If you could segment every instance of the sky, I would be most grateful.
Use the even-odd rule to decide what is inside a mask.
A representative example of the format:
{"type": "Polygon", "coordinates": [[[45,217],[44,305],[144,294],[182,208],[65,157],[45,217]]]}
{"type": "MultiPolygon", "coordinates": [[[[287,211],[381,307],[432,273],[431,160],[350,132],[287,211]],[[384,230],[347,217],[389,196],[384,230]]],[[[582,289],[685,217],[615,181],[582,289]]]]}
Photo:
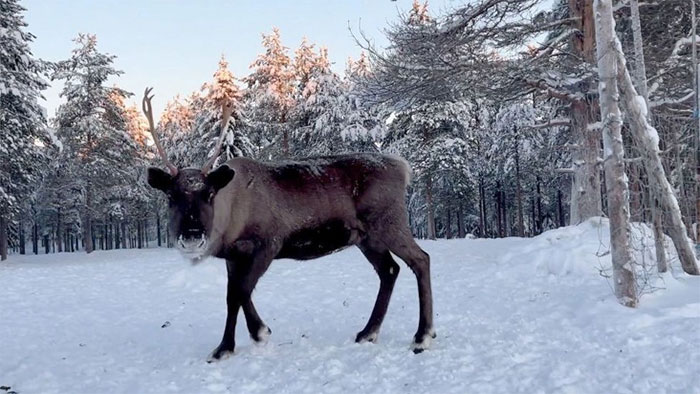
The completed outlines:
{"type": "MultiPolygon", "coordinates": [[[[337,73],[344,71],[347,57],[357,58],[361,52],[349,30],[349,26],[356,32],[360,29],[380,47],[387,45],[382,30],[398,17],[398,13],[410,10],[412,0],[268,0],[246,1],[203,0],[197,1],[133,0],[25,0],[20,3],[26,8],[25,20],[29,25],[27,29],[37,37],[31,47],[35,57],[51,61],[68,59],[74,46],[72,40],[79,33],[97,34],[99,51],[118,56],[114,65],[125,74],[111,82],[134,94],[129,103],[139,101],[145,86],[153,86],[156,97],[152,102],[157,117],[167,102],[177,94],[187,95],[211,79],[221,55],[225,55],[234,76],[243,77],[249,73],[249,66],[262,50],[260,34],[271,32],[273,25],[280,29],[283,43],[290,48],[290,56],[305,35],[312,43],[329,48],[329,56],[337,73]]],[[[60,102],[60,84],[55,83],[44,93],[48,115],[53,116],[60,102]]],[[[456,6],[461,0],[430,0],[430,10],[437,12],[456,6]]]]}

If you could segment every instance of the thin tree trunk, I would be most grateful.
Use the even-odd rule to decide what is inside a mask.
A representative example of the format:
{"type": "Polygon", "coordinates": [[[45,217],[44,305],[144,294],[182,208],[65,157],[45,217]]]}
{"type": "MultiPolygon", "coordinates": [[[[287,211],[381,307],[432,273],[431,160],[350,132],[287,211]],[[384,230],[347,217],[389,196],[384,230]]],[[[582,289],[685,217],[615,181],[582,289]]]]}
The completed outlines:
{"type": "Polygon", "coordinates": [[[19,254],[23,255],[26,254],[25,243],[25,236],[24,223],[22,219],[20,219],[19,226],[19,254]]]}
{"type": "Polygon", "coordinates": [[[8,256],[8,221],[5,216],[0,214],[0,261],[6,260],[8,256]]]}
{"type": "Polygon", "coordinates": [[[284,158],[288,158],[289,156],[289,132],[288,128],[286,124],[286,113],[282,113],[281,120],[280,124],[283,125],[280,127],[283,127],[282,132],[283,133],[282,138],[282,142],[283,154],[284,158]]]}
{"type": "MultiPolygon", "coordinates": [[[[486,224],[486,206],[484,192],[485,194],[483,176],[479,176],[479,221],[480,237],[487,237],[486,224]]],[[[462,238],[465,236],[463,235],[460,237],[462,238]]]]}
{"type": "Polygon", "coordinates": [[[522,200],[521,179],[519,157],[519,150],[516,142],[515,156],[516,174],[516,189],[517,209],[518,231],[519,237],[524,237],[524,224],[522,200]]]}
{"type": "Polygon", "coordinates": [[[449,239],[453,238],[451,226],[451,213],[449,208],[447,209],[446,210],[446,216],[445,235],[448,240],[449,239]]]}
{"type": "Polygon", "coordinates": [[[531,198],[531,215],[530,232],[530,236],[534,236],[536,233],[536,213],[535,200],[531,198]]]}
{"type": "Polygon", "coordinates": [[[115,237],[115,247],[116,249],[120,249],[121,247],[121,237],[122,239],[120,228],[120,223],[118,222],[114,225],[115,237]]]}
{"type": "Polygon", "coordinates": [[[85,220],[83,224],[83,232],[84,230],[83,242],[85,249],[86,253],[90,253],[94,250],[92,228],[92,192],[90,184],[86,188],[86,194],[85,211],[84,216],[85,220]]]}
{"type": "Polygon", "coordinates": [[[60,254],[63,250],[63,244],[64,240],[63,239],[61,214],[60,209],[57,211],[56,224],[56,230],[57,246],[57,250],[60,254]]]}
{"type": "MultiPolygon", "coordinates": [[[[458,237],[461,239],[465,238],[465,231],[463,217],[463,207],[461,202],[460,202],[458,207],[457,214],[457,223],[458,237]]],[[[484,237],[483,231],[480,235],[482,237],[484,237]]]]}
{"type": "Polygon", "coordinates": [[[128,235],[126,229],[126,224],[123,220],[119,225],[121,228],[121,247],[122,249],[126,249],[128,248],[127,243],[128,239],[128,235]]]}
{"type": "Polygon", "coordinates": [[[428,213],[427,234],[428,239],[436,240],[435,217],[433,200],[432,191],[432,178],[431,174],[427,174],[426,191],[426,201],[428,213]]]}
{"type": "Polygon", "coordinates": [[[503,208],[500,206],[504,203],[501,195],[501,181],[496,181],[496,213],[498,220],[498,236],[502,238],[505,234],[503,212],[503,208]]]}
{"type": "Polygon", "coordinates": [[[621,131],[622,120],[619,106],[616,101],[619,95],[615,72],[616,62],[615,34],[611,0],[595,0],[597,20],[596,27],[600,102],[603,131],[604,163],[610,224],[610,241],[615,295],[621,304],[630,307],[636,307],[638,302],[635,275],[633,269],[634,261],[630,252],[629,239],[629,216],[627,200],[628,190],[624,167],[624,152],[621,131]]]}
{"type": "Polygon", "coordinates": [[[33,242],[33,253],[36,255],[40,254],[39,253],[39,237],[38,233],[39,233],[38,229],[38,225],[36,222],[36,218],[33,227],[33,232],[32,236],[33,242]]]}
{"type": "Polygon", "coordinates": [[[157,237],[157,246],[159,247],[163,246],[161,244],[161,232],[160,215],[158,211],[156,213],[156,217],[157,237]]]}
{"type": "Polygon", "coordinates": [[[564,216],[563,202],[563,198],[561,190],[557,190],[557,201],[558,207],[559,223],[559,227],[564,227],[566,224],[564,216]]]}
{"type": "Polygon", "coordinates": [[[500,237],[510,236],[510,224],[508,218],[508,213],[505,190],[503,185],[501,185],[501,192],[500,196],[501,198],[501,202],[500,207],[502,211],[503,225],[503,232],[500,237]]]}
{"type": "Polygon", "coordinates": [[[662,273],[667,272],[667,267],[668,267],[666,255],[662,220],[662,216],[659,211],[660,211],[659,202],[654,199],[652,209],[652,217],[655,242],[655,247],[657,263],[658,272],[662,273]]]}
{"type": "Polygon", "coordinates": [[[537,198],[537,216],[536,221],[535,234],[540,234],[543,230],[542,226],[543,228],[542,221],[543,223],[542,207],[541,183],[541,179],[538,174],[537,179],[537,184],[536,188],[537,198]]]}

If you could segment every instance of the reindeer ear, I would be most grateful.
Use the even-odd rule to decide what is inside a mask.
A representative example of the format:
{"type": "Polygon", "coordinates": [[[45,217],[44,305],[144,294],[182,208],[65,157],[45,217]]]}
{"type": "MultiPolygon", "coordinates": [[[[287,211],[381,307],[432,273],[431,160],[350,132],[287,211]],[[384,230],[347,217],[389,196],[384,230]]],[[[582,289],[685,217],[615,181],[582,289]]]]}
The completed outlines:
{"type": "Polygon", "coordinates": [[[173,181],[173,177],[168,173],[159,168],[155,167],[149,167],[147,172],[148,184],[152,187],[160,190],[166,192],[170,189],[173,181]]]}
{"type": "Polygon", "coordinates": [[[235,171],[227,165],[225,164],[220,166],[216,169],[208,173],[206,177],[206,183],[212,187],[217,192],[228,184],[233,178],[235,174],[235,171]]]}

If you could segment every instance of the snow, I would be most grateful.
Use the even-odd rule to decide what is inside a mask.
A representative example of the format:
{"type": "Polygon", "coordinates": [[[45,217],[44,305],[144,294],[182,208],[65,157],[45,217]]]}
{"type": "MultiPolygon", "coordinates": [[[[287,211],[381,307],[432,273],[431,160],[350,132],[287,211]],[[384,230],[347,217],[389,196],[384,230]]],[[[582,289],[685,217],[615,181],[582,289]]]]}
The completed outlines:
{"type": "Polygon", "coordinates": [[[415,356],[409,349],[418,320],[416,282],[410,270],[403,266],[377,343],[354,344],[354,336],[366,323],[379,284],[375,273],[355,248],[308,262],[277,261],[261,280],[254,295],[256,307],[273,332],[266,345],[255,346],[248,337],[242,313],[239,318],[236,353],[222,363],[206,364],[206,356],[219,342],[225,319],[226,271],[222,260],[212,259],[193,267],[174,250],[154,249],[29,256],[14,256],[0,265],[0,311],[0,384],[20,393],[99,393],[235,392],[296,393],[300,392],[425,393],[700,393],[700,278],[687,276],[673,263],[672,274],[652,278],[660,289],[643,297],[637,310],[620,307],[600,269],[609,266],[607,221],[595,218],[580,225],[549,231],[533,239],[464,239],[419,242],[431,255],[437,337],[429,350],[415,356]]]}

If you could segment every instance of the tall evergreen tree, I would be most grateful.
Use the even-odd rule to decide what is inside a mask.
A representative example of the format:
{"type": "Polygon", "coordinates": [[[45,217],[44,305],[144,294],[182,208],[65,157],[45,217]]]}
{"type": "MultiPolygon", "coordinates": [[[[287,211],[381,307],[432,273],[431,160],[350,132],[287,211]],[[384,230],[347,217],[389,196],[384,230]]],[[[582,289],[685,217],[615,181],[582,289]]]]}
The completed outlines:
{"type": "Polygon", "coordinates": [[[289,147],[289,137],[290,131],[287,122],[288,113],[294,102],[295,77],[292,62],[288,54],[288,48],[282,45],[279,29],[274,28],[272,33],[268,35],[263,34],[263,45],[265,52],[256,59],[250,67],[254,70],[246,79],[248,86],[248,101],[255,128],[263,132],[257,144],[263,146],[261,154],[264,158],[270,158],[278,154],[273,153],[275,147],[280,146],[279,155],[288,156],[290,152],[289,147]],[[281,140],[281,144],[276,143],[281,140]]]}
{"type": "Polygon", "coordinates": [[[70,59],[59,62],[53,78],[65,81],[61,96],[67,101],[58,108],[56,119],[58,129],[57,134],[63,143],[68,159],[74,163],[75,177],[82,196],[81,228],[85,250],[89,253],[94,250],[93,239],[93,220],[98,213],[96,204],[100,197],[99,193],[127,178],[130,171],[128,160],[135,148],[134,142],[127,132],[122,110],[114,97],[125,97],[129,94],[119,88],[104,86],[110,77],[118,76],[123,73],[113,67],[115,56],[101,53],[97,50],[97,40],[95,35],[81,34],[74,40],[77,46],[73,51],[70,59]]]}
{"type": "Polygon", "coordinates": [[[228,68],[228,63],[222,55],[217,70],[213,75],[214,79],[211,83],[207,83],[204,93],[203,104],[195,114],[194,127],[191,137],[199,147],[189,154],[195,158],[196,165],[202,165],[207,161],[214,150],[221,134],[222,108],[227,104],[233,106],[233,113],[229,119],[218,159],[215,163],[222,163],[234,157],[252,157],[256,151],[246,132],[246,121],[243,109],[243,94],[237,84],[234,76],[228,68]]]}
{"type": "Polygon", "coordinates": [[[39,165],[46,151],[39,146],[49,144],[49,139],[45,130],[45,116],[37,100],[41,97],[40,91],[46,88],[48,84],[39,76],[43,68],[41,62],[32,55],[29,46],[35,36],[25,30],[27,26],[22,14],[25,10],[17,0],[0,0],[0,260],[6,260],[8,251],[8,228],[19,213],[32,187],[36,188],[38,179],[39,165]]]}

